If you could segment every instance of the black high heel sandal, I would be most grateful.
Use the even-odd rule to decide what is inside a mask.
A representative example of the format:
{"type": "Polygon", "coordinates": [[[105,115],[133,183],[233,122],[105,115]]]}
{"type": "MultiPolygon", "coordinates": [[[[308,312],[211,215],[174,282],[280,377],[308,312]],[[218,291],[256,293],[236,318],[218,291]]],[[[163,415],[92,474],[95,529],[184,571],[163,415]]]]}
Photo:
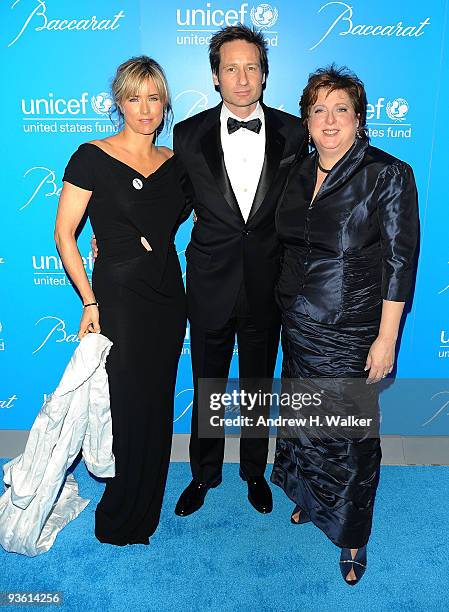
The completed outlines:
{"type": "Polygon", "coordinates": [[[367,565],[367,550],[366,545],[356,551],[357,552],[354,558],[352,558],[351,549],[347,548],[342,548],[340,558],[340,571],[345,582],[350,586],[356,585],[364,575],[367,565]],[[355,580],[347,580],[347,576],[350,572],[353,568],[356,578],[355,580]]]}
{"type": "Polygon", "coordinates": [[[291,515],[290,519],[291,523],[295,525],[302,524],[309,522],[311,520],[308,514],[298,505],[296,505],[291,515]],[[299,513],[299,520],[296,520],[293,518],[295,514],[299,513]]]}

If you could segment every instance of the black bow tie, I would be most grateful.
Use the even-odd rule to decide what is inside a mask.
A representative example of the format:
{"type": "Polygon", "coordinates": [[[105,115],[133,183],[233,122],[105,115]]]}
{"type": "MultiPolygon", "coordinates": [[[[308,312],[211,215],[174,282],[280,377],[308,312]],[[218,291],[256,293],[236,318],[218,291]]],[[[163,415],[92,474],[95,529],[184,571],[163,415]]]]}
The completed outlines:
{"type": "Polygon", "coordinates": [[[261,120],[258,118],[245,122],[246,121],[240,121],[230,116],[227,120],[227,125],[228,133],[231,134],[235,132],[241,128],[245,128],[249,130],[258,134],[260,131],[262,124],[261,120]]]}

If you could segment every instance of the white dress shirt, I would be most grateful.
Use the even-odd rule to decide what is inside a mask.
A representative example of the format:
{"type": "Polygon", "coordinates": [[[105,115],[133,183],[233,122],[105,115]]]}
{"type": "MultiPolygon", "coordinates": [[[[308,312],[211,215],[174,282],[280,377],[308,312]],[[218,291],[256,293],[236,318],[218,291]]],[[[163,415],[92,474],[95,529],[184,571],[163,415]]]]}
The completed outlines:
{"type": "Polygon", "coordinates": [[[259,102],[252,114],[244,119],[244,122],[259,118],[262,124],[259,134],[242,127],[230,135],[226,126],[228,117],[232,117],[242,122],[242,119],[233,114],[223,103],[220,116],[221,132],[221,141],[227,173],[243,217],[246,223],[248,218],[252,205],[259,181],[264,161],[265,151],[265,124],[263,110],[259,102]]]}

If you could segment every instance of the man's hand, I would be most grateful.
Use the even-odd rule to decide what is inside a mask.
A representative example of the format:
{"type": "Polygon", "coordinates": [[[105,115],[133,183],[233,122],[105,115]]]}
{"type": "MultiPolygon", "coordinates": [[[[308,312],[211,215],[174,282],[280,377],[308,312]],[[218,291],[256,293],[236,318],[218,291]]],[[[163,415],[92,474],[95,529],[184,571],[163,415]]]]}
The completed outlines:
{"type": "Polygon", "coordinates": [[[94,260],[97,258],[98,254],[98,249],[96,239],[94,234],[92,235],[91,244],[91,248],[93,253],[94,259],[94,260]]]}

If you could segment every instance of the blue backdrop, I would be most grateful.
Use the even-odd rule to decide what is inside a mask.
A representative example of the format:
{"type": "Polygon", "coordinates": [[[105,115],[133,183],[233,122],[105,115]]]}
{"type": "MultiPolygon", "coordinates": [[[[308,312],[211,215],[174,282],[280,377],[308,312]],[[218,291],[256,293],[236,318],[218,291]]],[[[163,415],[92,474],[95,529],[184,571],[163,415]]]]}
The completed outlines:
{"type": "MultiPolygon", "coordinates": [[[[212,84],[206,48],[212,33],[222,26],[241,22],[263,28],[269,43],[270,73],[264,99],[267,104],[298,115],[298,99],[310,71],[332,62],[347,65],[365,81],[369,102],[368,122],[372,143],[413,165],[419,190],[422,226],[421,253],[414,302],[406,321],[398,361],[399,378],[439,378],[431,384],[415,381],[407,398],[390,390],[383,394],[383,433],[448,434],[448,390],[444,379],[449,373],[449,260],[447,199],[442,170],[447,158],[443,138],[438,138],[447,116],[449,62],[447,36],[449,0],[435,0],[426,4],[413,0],[405,4],[380,1],[326,2],[322,0],[276,0],[276,4],[193,0],[167,0],[163,3],[133,0],[77,0],[8,0],[2,3],[1,51],[3,62],[2,114],[4,135],[0,257],[0,429],[29,429],[46,394],[54,388],[75,346],[81,306],[64,272],[53,241],[53,227],[63,171],[69,157],[80,143],[112,134],[115,129],[108,116],[110,81],[118,64],[133,55],[150,54],[164,66],[171,86],[176,122],[220,102],[212,84]]],[[[192,394],[189,333],[187,328],[177,385],[175,432],[189,432],[192,394]]],[[[89,243],[91,230],[87,223],[78,242],[90,276],[93,264],[89,243]]],[[[179,230],[177,246],[182,264],[191,226],[190,220],[179,230]]],[[[160,143],[171,145],[171,134],[166,134],[160,143]]],[[[231,374],[237,375],[235,358],[231,374]]]]}

